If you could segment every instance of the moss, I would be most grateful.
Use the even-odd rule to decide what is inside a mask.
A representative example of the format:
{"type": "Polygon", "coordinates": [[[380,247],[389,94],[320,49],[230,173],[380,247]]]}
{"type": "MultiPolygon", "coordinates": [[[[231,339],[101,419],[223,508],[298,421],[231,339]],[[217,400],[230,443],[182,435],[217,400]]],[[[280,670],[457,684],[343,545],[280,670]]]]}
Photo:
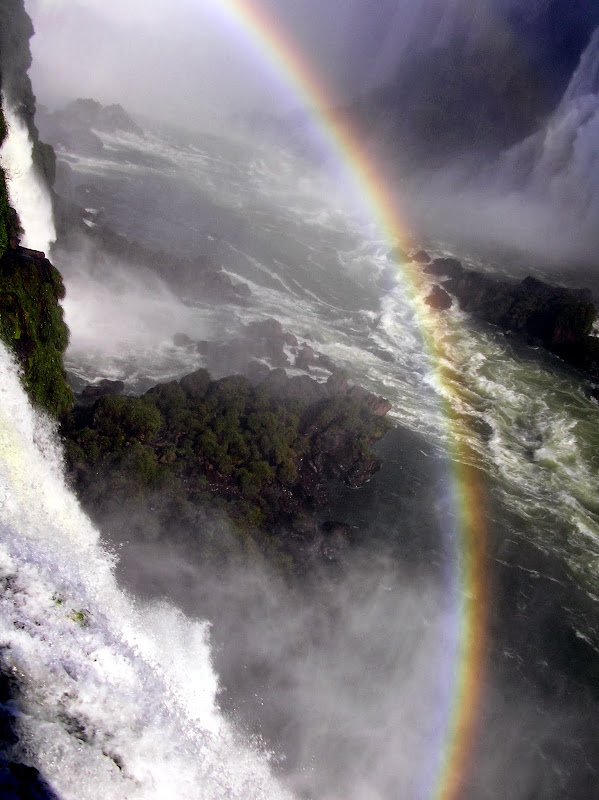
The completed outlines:
{"type": "Polygon", "coordinates": [[[144,502],[149,504],[154,515],[163,513],[165,530],[189,530],[207,558],[220,557],[230,546],[220,540],[212,521],[224,512],[242,551],[255,547],[270,559],[285,560],[278,538],[304,508],[316,509],[326,496],[320,482],[327,477],[344,477],[346,473],[372,469],[375,459],[369,444],[383,435],[390,423],[372,413],[361,397],[333,397],[315,403],[301,397],[281,397],[264,385],[256,387],[240,375],[213,381],[204,369],[177,382],[157,386],[140,398],[106,396],[98,399],[90,409],[78,409],[63,422],[63,434],[67,440],[66,457],[82,500],[92,513],[104,514],[144,502]],[[340,461],[346,466],[329,469],[327,464],[340,461]]]}
{"type": "Polygon", "coordinates": [[[13,349],[22,367],[24,384],[32,401],[57,417],[67,411],[73,404],[73,395],[64,375],[62,360],[63,353],[68,343],[68,331],[59,302],[64,296],[64,287],[60,274],[46,259],[25,258],[9,248],[0,259],[0,281],[2,288],[0,299],[0,338],[13,349]]]}

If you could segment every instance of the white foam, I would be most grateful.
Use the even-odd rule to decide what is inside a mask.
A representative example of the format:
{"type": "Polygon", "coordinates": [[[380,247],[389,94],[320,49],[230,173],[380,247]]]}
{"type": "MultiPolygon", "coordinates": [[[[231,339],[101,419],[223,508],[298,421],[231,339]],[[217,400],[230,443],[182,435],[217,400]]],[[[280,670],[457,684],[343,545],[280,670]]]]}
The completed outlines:
{"type": "Polygon", "coordinates": [[[113,558],[100,548],[98,535],[63,482],[59,452],[49,423],[32,410],[19,384],[15,367],[2,345],[0,352],[0,577],[2,583],[0,626],[4,664],[19,684],[19,734],[28,762],[38,768],[61,800],[91,800],[100,797],[131,800],[212,799],[289,798],[289,794],[272,778],[267,758],[247,746],[218,709],[215,699],[218,682],[212,667],[206,622],[190,620],[167,603],[138,608],[118,589],[113,574],[113,558]]]}
{"type": "Polygon", "coordinates": [[[24,232],[22,243],[26,246],[48,253],[51,245],[56,239],[52,205],[49,193],[33,167],[32,144],[27,127],[19,117],[6,97],[2,93],[2,107],[7,127],[7,135],[0,151],[0,162],[6,174],[10,201],[18,213],[24,232]]]}

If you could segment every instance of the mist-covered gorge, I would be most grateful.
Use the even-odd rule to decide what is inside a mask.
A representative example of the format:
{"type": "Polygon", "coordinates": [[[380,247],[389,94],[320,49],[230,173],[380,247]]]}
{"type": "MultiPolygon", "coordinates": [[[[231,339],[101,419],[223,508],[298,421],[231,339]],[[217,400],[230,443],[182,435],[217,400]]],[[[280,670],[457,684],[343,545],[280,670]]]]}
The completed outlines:
{"type": "MultiPolygon", "coordinates": [[[[80,397],[74,418],[64,425],[70,477],[99,524],[91,527],[65,483],[53,427],[30,410],[9,359],[1,358],[3,637],[9,729],[5,752],[17,780],[48,781],[57,797],[209,797],[424,798],[436,795],[456,706],[456,682],[465,674],[484,676],[461,699],[479,698],[460,797],[587,799],[596,791],[597,749],[597,408],[585,379],[529,338],[477,321],[455,302],[443,312],[424,303],[433,286],[452,288],[427,262],[456,254],[438,236],[394,248],[348,196],[346,182],[282,147],[166,128],[143,129],[118,110],[87,100],[50,114],[59,157],[59,240],[54,250],[68,291],[63,304],[72,335],[65,362],[80,397]],[[479,576],[487,593],[486,622],[474,649],[483,658],[463,673],[466,621],[461,611],[474,590],[460,578],[471,551],[458,548],[460,504],[473,490],[459,482],[461,470],[478,480],[477,509],[486,527],[486,555],[479,576]],[[281,554],[280,539],[262,539],[229,510],[289,509],[298,457],[312,480],[337,446],[327,502],[286,529],[288,550],[281,554]],[[365,409],[387,410],[395,425],[375,446],[382,468],[359,486],[349,457],[369,460],[365,409]],[[422,257],[421,294],[409,292],[400,266],[422,257]],[[418,331],[423,318],[434,332],[439,362],[430,361],[418,331]],[[302,403],[311,397],[322,416],[311,419],[302,403]],[[414,252],[425,243],[430,259],[414,252]]],[[[530,293],[502,282],[487,305],[526,328],[530,293]]],[[[497,254],[492,265],[463,248],[459,255],[486,286],[507,270],[497,254]]],[[[444,4],[449,34],[474,16],[464,4],[444,4]]],[[[39,277],[42,258],[21,250],[19,257],[39,277]]],[[[556,328],[576,331],[578,304],[573,319],[556,328]]]]}

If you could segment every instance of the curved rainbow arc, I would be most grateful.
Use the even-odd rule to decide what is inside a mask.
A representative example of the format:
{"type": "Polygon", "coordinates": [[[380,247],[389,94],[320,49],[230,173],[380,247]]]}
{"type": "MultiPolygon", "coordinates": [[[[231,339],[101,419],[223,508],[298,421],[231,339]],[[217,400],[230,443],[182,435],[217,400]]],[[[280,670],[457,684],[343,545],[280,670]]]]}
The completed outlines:
{"type": "MultiPolygon", "coordinates": [[[[435,783],[430,795],[435,800],[457,800],[461,798],[479,718],[486,647],[486,624],[487,604],[484,560],[486,525],[484,516],[485,496],[481,473],[473,464],[472,454],[454,429],[449,400],[443,399],[442,404],[449,431],[449,455],[454,466],[452,474],[456,546],[459,576],[457,617],[458,627],[452,697],[435,783]]],[[[391,247],[407,240],[407,231],[401,220],[399,205],[372,158],[366,151],[346,119],[334,109],[334,104],[319,79],[284,32],[255,0],[219,0],[219,4],[236,24],[257,44],[277,75],[282,76],[305,106],[311,110],[324,138],[366,199],[366,204],[391,247]]],[[[432,316],[425,307],[421,298],[424,287],[421,271],[413,264],[402,264],[400,268],[412,302],[419,311],[420,330],[439,384],[451,393],[441,357],[443,353],[432,316]]]]}

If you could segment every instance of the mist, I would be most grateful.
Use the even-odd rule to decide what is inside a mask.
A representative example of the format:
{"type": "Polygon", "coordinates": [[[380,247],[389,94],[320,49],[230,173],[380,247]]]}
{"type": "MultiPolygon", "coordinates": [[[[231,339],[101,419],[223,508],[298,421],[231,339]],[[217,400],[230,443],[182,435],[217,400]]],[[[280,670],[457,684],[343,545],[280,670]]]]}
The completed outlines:
{"type": "MultiPolygon", "coordinates": [[[[309,575],[283,578],[265,563],[240,557],[216,566],[197,558],[194,541],[157,528],[155,516],[140,507],[135,515],[113,512],[102,520],[106,536],[118,543],[118,575],[123,585],[144,601],[169,600],[191,619],[211,619],[210,640],[219,682],[218,702],[239,729],[268,752],[275,773],[282,776],[296,797],[314,797],[332,800],[380,800],[391,797],[431,798],[440,778],[453,691],[453,661],[459,644],[451,592],[434,568],[399,562],[389,546],[397,529],[387,528],[388,543],[374,539],[333,565],[312,565],[309,575]]],[[[463,797],[526,800],[536,793],[548,798],[568,796],[561,791],[580,790],[588,776],[584,763],[596,750],[584,731],[592,713],[574,692],[558,700],[539,689],[510,657],[509,640],[502,637],[484,653],[485,686],[478,714],[478,723],[462,787],[463,797]],[[569,765],[580,764],[580,776],[574,771],[559,779],[564,747],[569,765]]],[[[547,601],[537,607],[539,625],[547,612],[547,601]]],[[[356,537],[368,535],[356,519],[356,537]]],[[[404,519],[407,536],[415,520],[404,519]]]]}
{"type": "MultiPolygon", "coordinates": [[[[423,236],[442,235],[464,250],[470,245],[513,252],[556,268],[594,264],[598,241],[594,223],[597,206],[595,166],[598,143],[596,70],[599,59],[592,37],[599,15],[594,3],[581,3],[565,13],[558,0],[539,0],[533,6],[514,0],[486,0],[475,5],[463,0],[384,0],[373,9],[362,2],[262,2],[258,4],[308,63],[335,107],[359,104],[360,127],[373,150],[381,147],[391,160],[399,162],[398,192],[407,218],[423,236]],[[455,91],[462,78],[469,87],[471,64],[487,58],[483,76],[465,95],[455,91]],[[421,118],[421,104],[432,100],[439,106],[421,118]],[[506,87],[495,90],[506,74],[506,87]],[[484,120],[472,130],[471,119],[484,120]]],[[[311,120],[299,116],[301,104],[276,61],[238,25],[225,4],[182,1],[175,8],[164,0],[109,7],[98,0],[63,2],[28,0],[27,6],[40,33],[31,40],[34,59],[31,73],[39,99],[56,106],[75,96],[90,96],[106,103],[118,102],[133,112],[186,127],[213,127],[257,111],[280,121],[295,147],[308,150],[313,133],[311,120]]],[[[258,127],[256,134],[267,139],[272,131],[258,127]]]]}
{"type": "Polygon", "coordinates": [[[63,306],[71,337],[64,362],[82,385],[94,382],[99,375],[107,379],[124,381],[127,392],[141,393],[160,381],[168,380],[199,367],[201,360],[175,346],[173,339],[176,333],[201,337],[218,330],[217,316],[185,304],[177,292],[171,288],[152,270],[108,255],[100,248],[82,239],[77,247],[71,243],[68,249],[56,251],[67,291],[63,306]]]}

